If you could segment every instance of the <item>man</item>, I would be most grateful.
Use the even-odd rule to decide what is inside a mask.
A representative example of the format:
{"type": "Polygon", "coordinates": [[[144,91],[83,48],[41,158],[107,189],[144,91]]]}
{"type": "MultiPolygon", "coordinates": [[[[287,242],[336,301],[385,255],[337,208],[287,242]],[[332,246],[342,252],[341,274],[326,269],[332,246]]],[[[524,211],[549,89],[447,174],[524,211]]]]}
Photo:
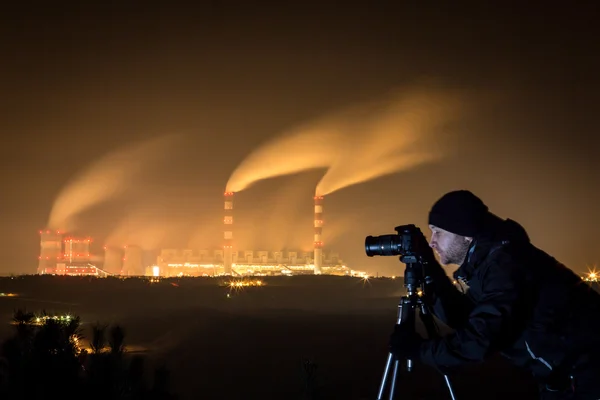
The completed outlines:
{"type": "Polygon", "coordinates": [[[540,383],[541,399],[600,399],[600,295],[574,273],[547,254],[532,245],[524,229],[513,220],[503,220],[488,211],[488,207],[471,192],[462,190],[447,193],[434,204],[429,215],[429,226],[432,233],[429,245],[438,255],[442,264],[455,264],[460,266],[454,274],[455,279],[469,287],[464,293],[452,283],[436,260],[432,251],[423,255],[426,271],[432,282],[427,289],[432,298],[434,314],[455,331],[440,339],[425,340],[411,331],[397,326],[390,343],[392,353],[399,358],[411,358],[433,366],[444,372],[469,363],[482,362],[492,354],[499,352],[517,365],[528,369],[540,383]]]}

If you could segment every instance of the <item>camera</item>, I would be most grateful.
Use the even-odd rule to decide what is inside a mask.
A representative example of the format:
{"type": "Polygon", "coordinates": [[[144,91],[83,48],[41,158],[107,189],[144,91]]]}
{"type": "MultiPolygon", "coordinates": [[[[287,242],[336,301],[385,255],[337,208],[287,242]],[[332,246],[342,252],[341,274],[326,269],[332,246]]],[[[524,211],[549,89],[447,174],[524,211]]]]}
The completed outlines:
{"type": "Polygon", "coordinates": [[[365,239],[365,247],[366,255],[370,257],[376,256],[412,256],[416,255],[415,252],[414,243],[416,235],[419,231],[414,224],[395,227],[397,234],[393,234],[377,236],[367,236],[365,239]]]}
{"type": "Polygon", "coordinates": [[[422,287],[424,283],[430,283],[430,278],[425,276],[423,256],[424,256],[423,246],[428,246],[427,242],[419,228],[412,224],[399,226],[395,228],[397,234],[384,235],[378,236],[367,236],[365,239],[365,249],[367,256],[371,257],[376,256],[399,256],[400,262],[406,264],[406,269],[404,273],[404,278],[405,286],[409,294],[418,293],[418,288],[422,287]]]}

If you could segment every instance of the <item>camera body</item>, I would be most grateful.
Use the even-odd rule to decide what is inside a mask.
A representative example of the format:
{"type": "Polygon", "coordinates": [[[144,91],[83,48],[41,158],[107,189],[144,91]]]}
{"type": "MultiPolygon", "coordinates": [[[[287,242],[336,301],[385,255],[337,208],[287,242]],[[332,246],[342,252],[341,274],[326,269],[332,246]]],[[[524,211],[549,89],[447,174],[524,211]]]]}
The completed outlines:
{"type": "Polygon", "coordinates": [[[406,269],[404,275],[405,285],[410,293],[424,283],[423,265],[422,261],[421,246],[428,245],[419,228],[412,224],[407,225],[402,225],[395,228],[397,234],[393,234],[377,236],[367,236],[365,239],[365,249],[367,256],[371,257],[376,256],[399,256],[400,262],[406,264],[406,269]]]}

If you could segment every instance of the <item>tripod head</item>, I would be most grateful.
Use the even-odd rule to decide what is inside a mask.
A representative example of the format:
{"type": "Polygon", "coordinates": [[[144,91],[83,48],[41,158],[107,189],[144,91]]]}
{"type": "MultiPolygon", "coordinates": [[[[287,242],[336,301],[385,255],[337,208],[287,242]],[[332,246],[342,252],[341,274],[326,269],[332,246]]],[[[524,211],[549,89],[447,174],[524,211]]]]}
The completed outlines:
{"type": "Polygon", "coordinates": [[[408,297],[412,296],[417,293],[417,289],[420,288],[423,290],[425,281],[424,279],[423,268],[422,263],[414,256],[399,256],[400,262],[404,263],[406,266],[404,273],[404,285],[407,291],[408,297]]]}

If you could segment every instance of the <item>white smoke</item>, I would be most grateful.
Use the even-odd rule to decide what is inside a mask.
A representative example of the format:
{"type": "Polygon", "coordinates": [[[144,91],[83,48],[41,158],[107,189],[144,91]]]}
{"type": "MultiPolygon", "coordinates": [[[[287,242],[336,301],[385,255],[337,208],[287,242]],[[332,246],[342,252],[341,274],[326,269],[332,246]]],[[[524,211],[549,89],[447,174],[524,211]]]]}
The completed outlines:
{"type": "Polygon", "coordinates": [[[76,228],[76,216],[93,207],[116,197],[124,192],[148,166],[170,149],[178,136],[171,135],[152,139],[123,148],[110,153],[94,163],[88,168],[75,177],[58,195],[53,205],[47,226],[51,229],[72,230],[76,228]]]}
{"type": "Polygon", "coordinates": [[[325,195],[349,186],[439,160],[447,154],[442,148],[436,146],[434,136],[458,115],[459,101],[455,93],[429,87],[419,86],[393,94],[386,100],[355,107],[330,117],[326,117],[278,137],[251,153],[232,174],[227,184],[227,191],[238,192],[261,180],[308,170],[322,168],[327,170],[316,189],[316,194],[325,195]]]}

